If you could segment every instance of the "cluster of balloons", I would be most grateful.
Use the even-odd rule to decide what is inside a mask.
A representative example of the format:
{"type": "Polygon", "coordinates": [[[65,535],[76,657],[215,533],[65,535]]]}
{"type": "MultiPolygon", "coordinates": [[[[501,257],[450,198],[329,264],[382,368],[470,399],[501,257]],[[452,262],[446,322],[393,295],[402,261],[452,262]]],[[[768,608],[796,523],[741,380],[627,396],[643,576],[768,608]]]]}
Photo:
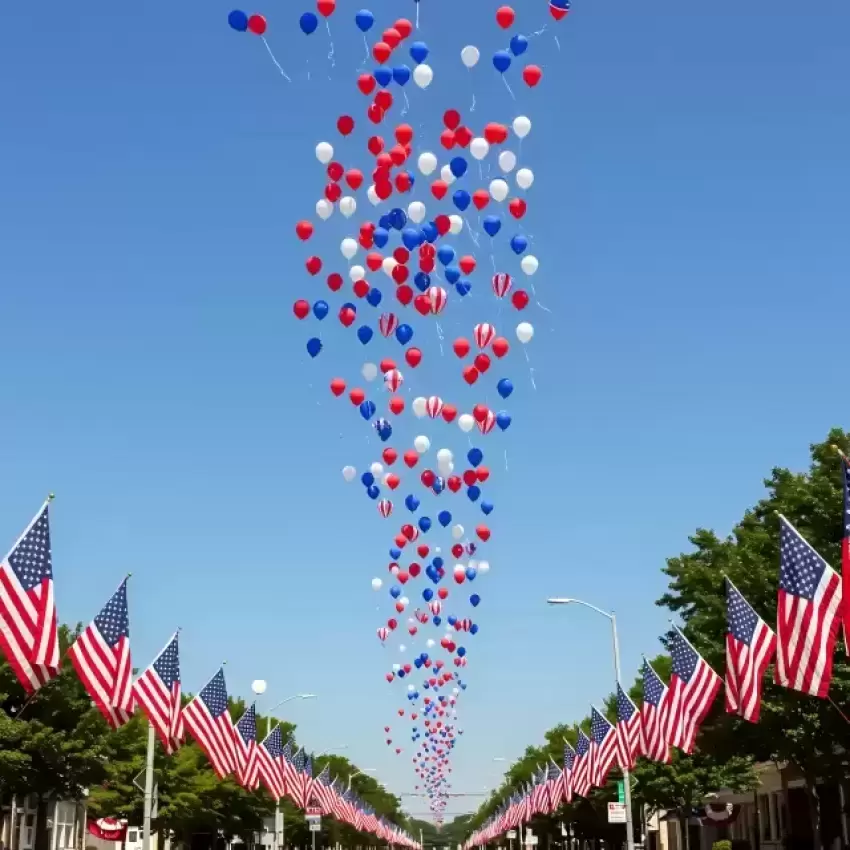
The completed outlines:
{"type": "Polygon", "coordinates": [[[264,16],[257,14],[253,14],[249,15],[240,10],[232,10],[228,16],[228,22],[231,28],[240,32],[245,32],[247,31],[260,36],[264,35],[267,29],[267,22],[264,16]]]}

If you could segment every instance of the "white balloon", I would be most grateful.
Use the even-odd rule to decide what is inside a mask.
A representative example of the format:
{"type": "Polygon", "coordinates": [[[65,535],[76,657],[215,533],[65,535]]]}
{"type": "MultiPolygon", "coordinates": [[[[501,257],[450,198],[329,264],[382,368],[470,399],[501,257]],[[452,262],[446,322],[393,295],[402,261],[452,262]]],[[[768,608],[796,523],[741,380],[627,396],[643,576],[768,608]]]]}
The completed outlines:
{"type": "Polygon", "coordinates": [[[468,562],[468,566],[474,569],[477,569],[478,565],[478,561],[474,559],[470,559],[468,562]]]}
{"type": "Polygon", "coordinates": [[[412,692],[415,690],[415,686],[411,684],[412,685],[408,685],[408,692],[412,692]]]}
{"type": "Polygon", "coordinates": [[[459,688],[455,687],[454,689],[453,687],[453,692],[455,695],[459,694],[460,690],[459,688]]]}
{"type": "Polygon", "coordinates": [[[462,525],[457,524],[452,527],[452,534],[453,538],[457,540],[461,539],[464,535],[464,529],[462,525]]]}
{"type": "Polygon", "coordinates": [[[532,255],[524,255],[521,261],[521,270],[527,275],[532,276],[538,269],[539,263],[536,257],[532,255]]]}
{"type": "Polygon", "coordinates": [[[500,178],[491,181],[489,188],[491,197],[498,202],[502,202],[507,198],[509,191],[509,187],[506,181],[500,178]]]}
{"type": "Polygon", "coordinates": [[[437,453],[437,459],[438,463],[447,463],[453,461],[453,455],[452,451],[447,448],[441,448],[437,453]]]}
{"type": "Polygon", "coordinates": [[[456,214],[449,215],[450,225],[450,233],[453,235],[457,235],[462,231],[463,227],[463,220],[461,216],[456,214]]]}
{"type": "Polygon", "coordinates": [[[343,196],[339,202],[339,209],[343,216],[347,218],[351,217],[356,212],[356,200],[350,196],[343,196]]]}
{"type": "Polygon", "coordinates": [[[412,403],[412,409],[417,418],[423,418],[426,414],[427,400],[423,397],[416,397],[412,403]]]}
{"type": "Polygon", "coordinates": [[[370,467],[370,471],[375,478],[379,478],[383,475],[384,469],[383,465],[378,462],[373,462],[370,467]]]}
{"type": "Polygon", "coordinates": [[[451,185],[456,179],[454,175],[451,170],[449,165],[445,165],[441,167],[440,177],[447,185],[451,185]]]}
{"type": "Polygon", "coordinates": [[[402,644],[400,644],[399,646],[399,650],[402,654],[403,653],[406,651],[406,645],[402,644]]]}
{"type": "Polygon", "coordinates": [[[477,47],[470,45],[466,45],[461,52],[461,58],[463,63],[467,68],[471,68],[475,66],[479,60],[480,56],[480,53],[477,47]]]}
{"type": "Polygon", "coordinates": [[[462,414],[458,419],[458,424],[461,430],[466,433],[471,432],[475,425],[475,421],[473,416],[469,414],[462,414]]]}
{"type": "Polygon", "coordinates": [[[522,322],[516,327],[516,334],[519,341],[523,343],[527,343],[534,337],[534,328],[530,323],[522,322]]]}
{"type": "Polygon", "coordinates": [[[517,116],[512,123],[512,127],[515,134],[521,139],[527,136],[531,129],[531,122],[529,118],[525,116],[517,116]]]}
{"type": "Polygon", "coordinates": [[[369,201],[374,205],[377,205],[382,202],[377,193],[374,185],[370,185],[367,191],[367,196],[369,201]]]}
{"type": "Polygon", "coordinates": [[[366,274],[365,270],[362,266],[354,265],[349,270],[349,277],[352,282],[356,282],[365,278],[366,274]]]}
{"type": "Polygon", "coordinates": [[[409,605],[410,600],[406,597],[402,596],[399,601],[400,601],[402,605],[406,606],[409,605]]]}
{"type": "Polygon", "coordinates": [[[398,264],[394,257],[390,256],[384,258],[382,262],[382,270],[389,276],[391,276],[394,268],[398,264]]]}
{"type": "Polygon", "coordinates": [[[372,579],[371,585],[373,590],[376,591],[380,590],[383,584],[382,580],[378,577],[372,579]]]}
{"type": "Polygon", "coordinates": [[[483,160],[488,154],[490,147],[486,139],[479,137],[475,137],[470,144],[470,154],[477,160],[483,160]]]}
{"type": "Polygon", "coordinates": [[[435,641],[434,640],[429,638],[426,642],[426,647],[431,648],[435,645],[435,641]]]}
{"type": "Polygon", "coordinates": [[[267,688],[267,681],[259,679],[252,682],[251,686],[252,690],[255,694],[260,695],[264,694],[267,688]]]}
{"type": "Polygon", "coordinates": [[[364,379],[368,381],[374,381],[378,374],[379,369],[377,365],[368,361],[362,366],[361,373],[364,379]]]}
{"type": "Polygon", "coordinates": [[[534,174],[529,168],[522,168],[517,171],[516,176],[517,185],[523,190],[530,188],[534,181],[534,174]]]}
{"type": "Polygon", "coordinates": [[[425,89],[429,86],[433,79],[434,75],[432,68],[426,64],[420,64],[413,70],[413,77],[414,81],[421,89],[425,89]]]}
{"type": "Polygon", "coordinates": [[[421,173],[426,176],[430,175],[436,170],[438,163],[437,157],[431,152],[422,152],[418,158],[418,167],[421,173]]]}
{"type": "Polygon", "coordinates": [[[355,467],[348,465],[343,468],[342,473],[343,477],[345,481],[350,482],[356,477],[356,471],[355,467]]]}
{"type": "Polygon", "coordinates": [[[315,149],[316,156],[320,163],[327,164],[332,160],[334,153],[333,146],[327,142],[320,142],[315,149]]]}
{"type": "Polygon", "coordinates": [[[490,568],[489,562],[485,561],[480,561],[477,567],[478,573],[483,574],[487,573],[490,568]]]}
{"type": "Polygon", "coordinates": [[[392,665],[392,668],[394,672],[398,672],[401,668],[401,665],[400,665],[396,663],[392,665]]]}
{"type": "Polygon", "coordinates": [[[423,435],[415,437],[414,444],[415,449],[418,453],[423,454],[429,450],[431,444],[429,438],[423,435]]]}
{"type": "Polygon", "coordinates": [[[346,238],[342,240],[340,247],[341,252],[345,259],[350,260],[354,257],[358,249],[358,242],[352,238],[346,238]]]}
{"type": "Polygon", "coordinates": [[[417,224],[422,222],[426,215],[426,206],[420,201],[414,201],[408,205],[408,218],[417,224]]]}
{"type": "Polygon", "coordinates": [[[333,213],[334,209],[333,205],[326,199],[320,199],[316,204],[316,213],[321,220],[327,220],[333,213]]]}
{"type": "Polygon", "coordinates": [[[443,478],[447,478],[451,476],[454,470],[454,464],[452,460],[448,462],[443,464],[443,463],[438,464],[438,470],[443,478]]]}
{"type": "Polygon", "coordinates": [[[499,166],[504,173],[508,173],[514,169],[517,163],[517,156],[511,151],[501,151],[499,155],[498,162],[499,166]]]}

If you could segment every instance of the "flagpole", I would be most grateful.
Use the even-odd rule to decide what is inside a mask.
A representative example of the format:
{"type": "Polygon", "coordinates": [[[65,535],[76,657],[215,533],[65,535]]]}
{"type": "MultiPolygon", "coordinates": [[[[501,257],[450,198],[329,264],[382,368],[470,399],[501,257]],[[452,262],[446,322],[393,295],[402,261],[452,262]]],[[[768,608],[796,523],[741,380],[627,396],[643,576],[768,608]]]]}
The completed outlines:
{"type": "MultiPolygon", "coordinates": [[[[624,787],[624,798],[626,821],[627,850],[634,850],[634,840],[630,778],[630,773],[628,769],[622,768],[622,772],[624,787]]],[[[615,613],[611,611],[610,618],[612,628],[613,648],[616,682],[618,688],[621,687],[620,653],[615,613]]]]}
{"type": "Polygon", "coordinates": [[[155,742],[156,737],[154,727],[149,719],[148,726],[144,798],[143,831],[143,850],[152,850],[151,831],[151,826],[153,802],[154,770],[155,742]]]}

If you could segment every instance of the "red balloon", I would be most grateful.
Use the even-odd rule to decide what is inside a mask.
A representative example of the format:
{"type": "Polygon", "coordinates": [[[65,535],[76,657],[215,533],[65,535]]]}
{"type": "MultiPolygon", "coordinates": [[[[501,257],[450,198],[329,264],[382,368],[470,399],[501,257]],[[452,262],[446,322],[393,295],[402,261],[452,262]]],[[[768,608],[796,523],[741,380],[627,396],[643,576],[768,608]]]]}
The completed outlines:
{"type": "Polygon", "coordinates": [[[355,320],[356,316],[356,312],[349,307],[344,307],[340,309],[339,318],[342,324],[346,327],[350,327],[355,320]]]}
{"type": "Polygon", "coordinates": [[[437,594],[441,600],[445,600],[448,595],[448,590],[444,587],[438,588],[437,594]]]}
{"type": "MultiPolygon", "coordinates": [[[[392,413],[399,416],[403,411],[405,406],[404,400],[400,397],[396,396],[389,401],[389,408],[392,413]]],[[[390,484],[388,479],[387,482],[392,489],[396,488],[390,484]]]]}
{"type": "Polygon", "coordinates": [[[379,90],[375,96],[375,102],[382,110],[386,111],[393,105],[393,98],[391,93],[386,90],[379,90]]]}
{"type": "Polygon", "coordinates": [[[317,0],[317,9],[322,16],[327,18],[335,11],[336,5],[336,0],[317,0]]]}
{"type": "Polygon", "coordinates": [[[375,194],[382,200],[386,200],[392,193],[392,184],[387,181],[380,181],[375,184],[375,194]]]}
{"type": "Polygon", "coordinates": [[[264,16],[257,14],[252,14],[248,20],[248,30],[254,34],[261,36],[267,31],[267,23],[264,16]]]}
{"type": "Polygon", "coordinates": [[[384,140],[379,136],[371,136],[367,143],[367,147],[370,153],[377,157],[380,154],[384,147],[384,140]]]}
{"type": "Polygon", "coordinates": [[[314,228],[311,222],[303,220],[296,223],[296,233],[301,240],[304,241],[308,240],[312,236],[314,228]]]}
{"type": "Polygon", "coordinates": [[[388,43],[382,41],[375,44],[373,47],[372,53],[375,60],[380,64],[384,64],[391,55],[392,49],[388,43]]]}
{"type": "MultiPolygon", "coordinates": [[[[497,358],[501,358],[507,354],[509,350],[509,342],[503,337],[498,337],[492,341],[491,347],[494,354],[497,358]]],[[[482,354],[478,357],[486,357],[486,355],[482,354]]],[[[488,367],[489,365],[489,358],[488,360],[488,367]]],[[[477,364],[477,357],[476,362],[477,364]]]]}
{"type": "Polygon", "coordinates": [[[446,129],[441,133],[440,140],[443,147],[449,150],[455,145],[455,134],[452,130],[446,129]]]}
{"type": "Polygon", "coordinates": [[[392,269],[392,277],[396,284],[404,284],[407,280],[409,276],[409,270],[407,266],[399,264],[392,269]]]}
{"type": "Polygon", "coordinates": [[[479,466],[476,471],[476,476],[479,482],[484,483],[489,478],[490,474],[489,469],[485,466],[479,466]]]}
{"type": "Polygon", "coordinates": [[[523,290],[518,290],[513,293],[511,300],[514,307],[518,310],[523,310],[529,303],[530,299],[528,293],[523,290]]]}
{"type": "Polygon", "coordinates": [[[338,183],[333,182],[326,185],[325,190],[325,196],[331,203],[335,203],[341,197],[342,191],[338,183]]]}
{"type": "Polygon", "coordinates": [[[413,298],[413,290],[408,285],[403,285],[396,288],[396,299],[404,306],[409,305],[413,298]]]}
{"type": "Polygon", "coordinates": [[[414,133],[413,128],[408,124],[403,124],[396,127],[395,136],[400,145],[407,145],[412,141],[414,133]]]}
{"type": "Polygon", "coordinates": [[[525,200],[521,198],[514,198],[508,203],[509,211],[514,218],[518,220],[523,217],[527,209],[527,205],[525,200]]]}
{"type": "Polygon", "coordinates": [[[467,384],[471,386],[478,380],[479,375],[479,371],[474,365],[467,365],[463,370],[463,377],[467,384]]]}
{"type": "Polygon", "coordinates": [[[354,119],[348,115],[341,115],[337,122],[337,129],[343,136],[347,136],[353,131],[355,124],[354,119]]]}
{"type": "Polygon", "coordinates": [[[390,630],[394,630],[396,629],[398,624],[396,620],[394,618],[390,618],[387,622],[387,626],[390,630]]]}
{"type": "MultiPolygon", "coordinates": [[[[476,484],[478,480],[476,470],[469,469],[465,471],[463,475],[463,481],[466,486],[470,487],[476,484]]],[[[458,544],[461,550],[461,555],[463,551],[463,546],[458,544]]],[[[460,554],[454,556],[457,558],[460,558],[460,554]]]]}
{"type": "Polygon", "coordinates": [[[344,168],[341,163],[335,161],[328,164],[327,171],[328,176],[331,181],[336,182],[341,178],[344,172],[344,168]]]}
{"type": "Polygon", "coordinates": [[[415,347],[413,347],[406,350],[405,355],[405,359],[408,365],[412,368],[416,368],[421,362],[422,358],[422,354],[421,350],[415,347]]]}
{"type": "Polygon", "coordinates": [[[453,344],[453,349],[456,355],[460,358],[466,357],[470,350],[470,342],[464,338],[457,338],[453,344]]]}
{"type": "Polygon", "coordinates": [[[480,539],[484,542],[488,541],[491,535],[491,533],[488,527],[482,524],[476,528],[476,533],[480,539]]]}
{"type": "Polygon", "coordinates": [[[310,304],[305,300],[302,299],[295,302],[293,306],[293,311],[296,317],[300,319],[306,318],[310,311],[310,304]]]}
{"type": "Polygon", "coordinates": [[[346,182],[351,189],[356,191],[362,184],[364,178],[362,172],[358,169],[349,169],[345,174],[345,178],[346,182]]]}
{"type": "Polygon", "coordinates": [[[345,381],[340,378],[336,378],[331,381],[330,387],[333,394],[338,397],[345,391],[346,387],[345,381]]]}
{"type": "Polygon", "coordinates": [[[365,398],[365,392],[360,388],[355,388],[350,391],[349,396],[350,401],[354,406],[358,406],[364,402],[365,398]]]}
{"type": "Polygon", "coordinates": [[[412,449],[405,452],[403,458],[405,463],[409,468],[413,468],[417,465],[419,458],[419,453],[412,449]]]}
{"type": "Polygon", "coordinates": [[[428,488],[432,487],[436,479],[436,476],[434,472],[430,470],[424,470],[421,475],[420,478],[423,485],[428,488]]]}
{"type": "Polygon", "coordinates": [[[515,19],[515,12],[510,6],[503,6],[496,10],[496,18],[498,25],[504,29],[511,27],[515,19]]]}
{"type": "Polygon", "coordinates": [[[478,422],[482,422],[486,419],[489,412],[489,408],[485,405],[481,404],[476,404],[473,410],[473,415],[474,419],[478,422]]]}
{"type": "Polygon", "coordinates": [[[418,294],[414,300],[414,307],[422,316],[428,315],[431,311],[430,298],[424,294],[418,294]]]}
{"type": "Polygon", "coordinates": [[[381,122],[383,118],[383,111],[376,102],[369,105],[367,112],[367,116],[372,123],[377,124],[381,122]]]}
{"type": "Polygon", "coordinates": [[[408,19],[399,19],[394,23],[393,28],[395,30],[399,33],[402,39],[406,38],[413,32],[413,25],[408,19]]]}
{"type": "Polygon", "coordinates": [[[468,255],[460,258],[458,265],[465,274],[471,274],[476,267],[476,261],[474,257],[468,255]]]}
{"type": "Polygon", "coordinates": [[[488,191],[483,189],[479,189],[474,192],[472,198],[473,203],[477,210],[483,210],[489,203],[490,199],[490,195],[488,191]]]}
{"type": "Polygon", "coordinates": [[[444,112],[443,121],[444,125],[450,130],[456,129],[460,124],[461,118],[460,114],[457,110],[451,109],[444,112]]]}
{"type": "Polygon", "coordinates": [[[405,264],[409,261],[410,255],[409,251],[402,246],[398,246],[393,252],[393,257],[398,263],[405,264]]]}
{"type": "Polygon", "coordinates": [[[388,372],[397,368],[395,361],[390,358],[385,358],[379,363],[379,368],[382,374],[386,374],[388,372]]]}
{"type": "Polygon", "coordinates": [[[444,403],[442,411],[442,417],[447,423],[451,423],[455,418],[457,414],[457,408],[453,405],[448,403],[444,403]]]}
{"type": "Polygon", "coordinates": [[[462,485],[461,479],[457,476],[450,476],[446,483],[449,488],[453,493],[457,493],[462,485]]]}
{"type": "Polygon", "coordinates": [[[437,200],[442,200],[448,192],[448,184],[442,180],[434,180],[431,185],[431,192],[437,200]]]}
{"type": "Polygon", "coordinates": [[[491,364],[490,358],[483,352],[477,355],[474,361],[475,367],[482,373],[486,373],[491,364]]]}
{"type": "Polygon", "coordinates": [[[357,83],[358,87],[363,94],[368,96],[373,92],[376,86],[376,80],[372,74],[364,73],[359,75],[357,83]]]}
{"type": "Polygon", "coordinates": [[[367,281],[361,279],[353,283],[353,291],[358,298],[364,298],[369,292],[371,287],[367,281]]]}
{"type": "Polygon", "coordinates": [[[534,87],[539,83],[543,76],[542,71],[538,65],[527,65],[523,71],[523,79],[529,87],[534,87]]]}
{"type": "Polygon", "coordinates": [[[328,287],[333,291],[337,291],[341,288],[343,284],[343,280],[342,276],[337,273],[332,273],[328,276],[327,281],[328,287]]]}
{"type": "Polygon", "coordinates": [[[473,137],[472,133],[466,126],[461,126],[455,132],[455,142],[462,147],[465,148],[469,145],[473,137]]]}
{"type": "Polygon", "coordinates": [[[401,193],[409,191],[412,185],[411,177],[409,173],[404,172],[397,175],[395,179],[395,185],[397,190],[401,193]]]}
{"type": "Polygon", "coordinates": [[[314,276],[320,272],[322,266],[322,262],[320,258],[316,256],[311,256],[306,262],[306,268],[309,274],[314,276]]]}

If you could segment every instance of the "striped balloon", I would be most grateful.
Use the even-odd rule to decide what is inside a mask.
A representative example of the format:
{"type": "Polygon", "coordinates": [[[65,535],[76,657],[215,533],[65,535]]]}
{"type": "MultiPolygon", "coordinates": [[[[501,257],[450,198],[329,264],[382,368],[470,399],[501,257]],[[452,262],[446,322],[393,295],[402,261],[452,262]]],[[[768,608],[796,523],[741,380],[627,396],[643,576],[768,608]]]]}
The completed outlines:
{"type": "Polygon", "coordinates": [[[389,630],[385,627],[381,627],[377,629],[377,635],[381,643],[385,641],[389,635],[389,630]]]}
{"type": "Polygon", "coordinates": [[[379,329],[381,334],[386,338],[392,336],[398,328],[399,322],[395,314],[391,313],[385,313],[380,316],[379,323],[379,329]]]}
{"type": "Polygon", "coordinates": [[[492,276],[492,286],[494,294],[499,298],[502,298],[510,292],[513,283],[510,274],[499,273],[492,276]]]}
{"type": "Polygon", "coordinates": [[[389,500],[383,499],[378,502],[378,510],[382,517],[387,518],[392,514],[393,508],[393,503],[389,500]]]}
{"type": "Polygon", "coordinates": [[[432,396],[428,398],[426,405],[426,412],[430,418],[434,419],[440,416],[443,408],[443,401],[440,397],[432,396]]]}
{"type": "Polygon", "coordinates": [[[431,612],[434,616],[439,616],[442,610],[442,605],[440,601],[434,600],[429,605],[431,612]]]}
{"type": "Polygon", "coordinates": [[[489,411],[483,421],[477,423],[478,427],[482,434],[489,434],[495,426],[496,422],[496,416],[493,411],[489,411]]]}
{"type": "Polygon", "coordinates": [[[428,287],[427,293],[429,300],[432,313],[437,314],[441,313],[445,307],[447,302],[447,294],[445,289],[435,286],[428,287]]]}
{"type": "Polygon", "coordinates": [[[402,373],[397,369],[392,369],[385,372],[384,379],[385,387],[390,391],[394,393],[400,388],[404,381],[402,373]]]}
{"type": "Polygon", "coordinates": [[[497,334],[494,326],[488,323],[482,323],[476,325],[474,329],[474,337],[478,346],[483,349],[489,346],[497,334]]]}

